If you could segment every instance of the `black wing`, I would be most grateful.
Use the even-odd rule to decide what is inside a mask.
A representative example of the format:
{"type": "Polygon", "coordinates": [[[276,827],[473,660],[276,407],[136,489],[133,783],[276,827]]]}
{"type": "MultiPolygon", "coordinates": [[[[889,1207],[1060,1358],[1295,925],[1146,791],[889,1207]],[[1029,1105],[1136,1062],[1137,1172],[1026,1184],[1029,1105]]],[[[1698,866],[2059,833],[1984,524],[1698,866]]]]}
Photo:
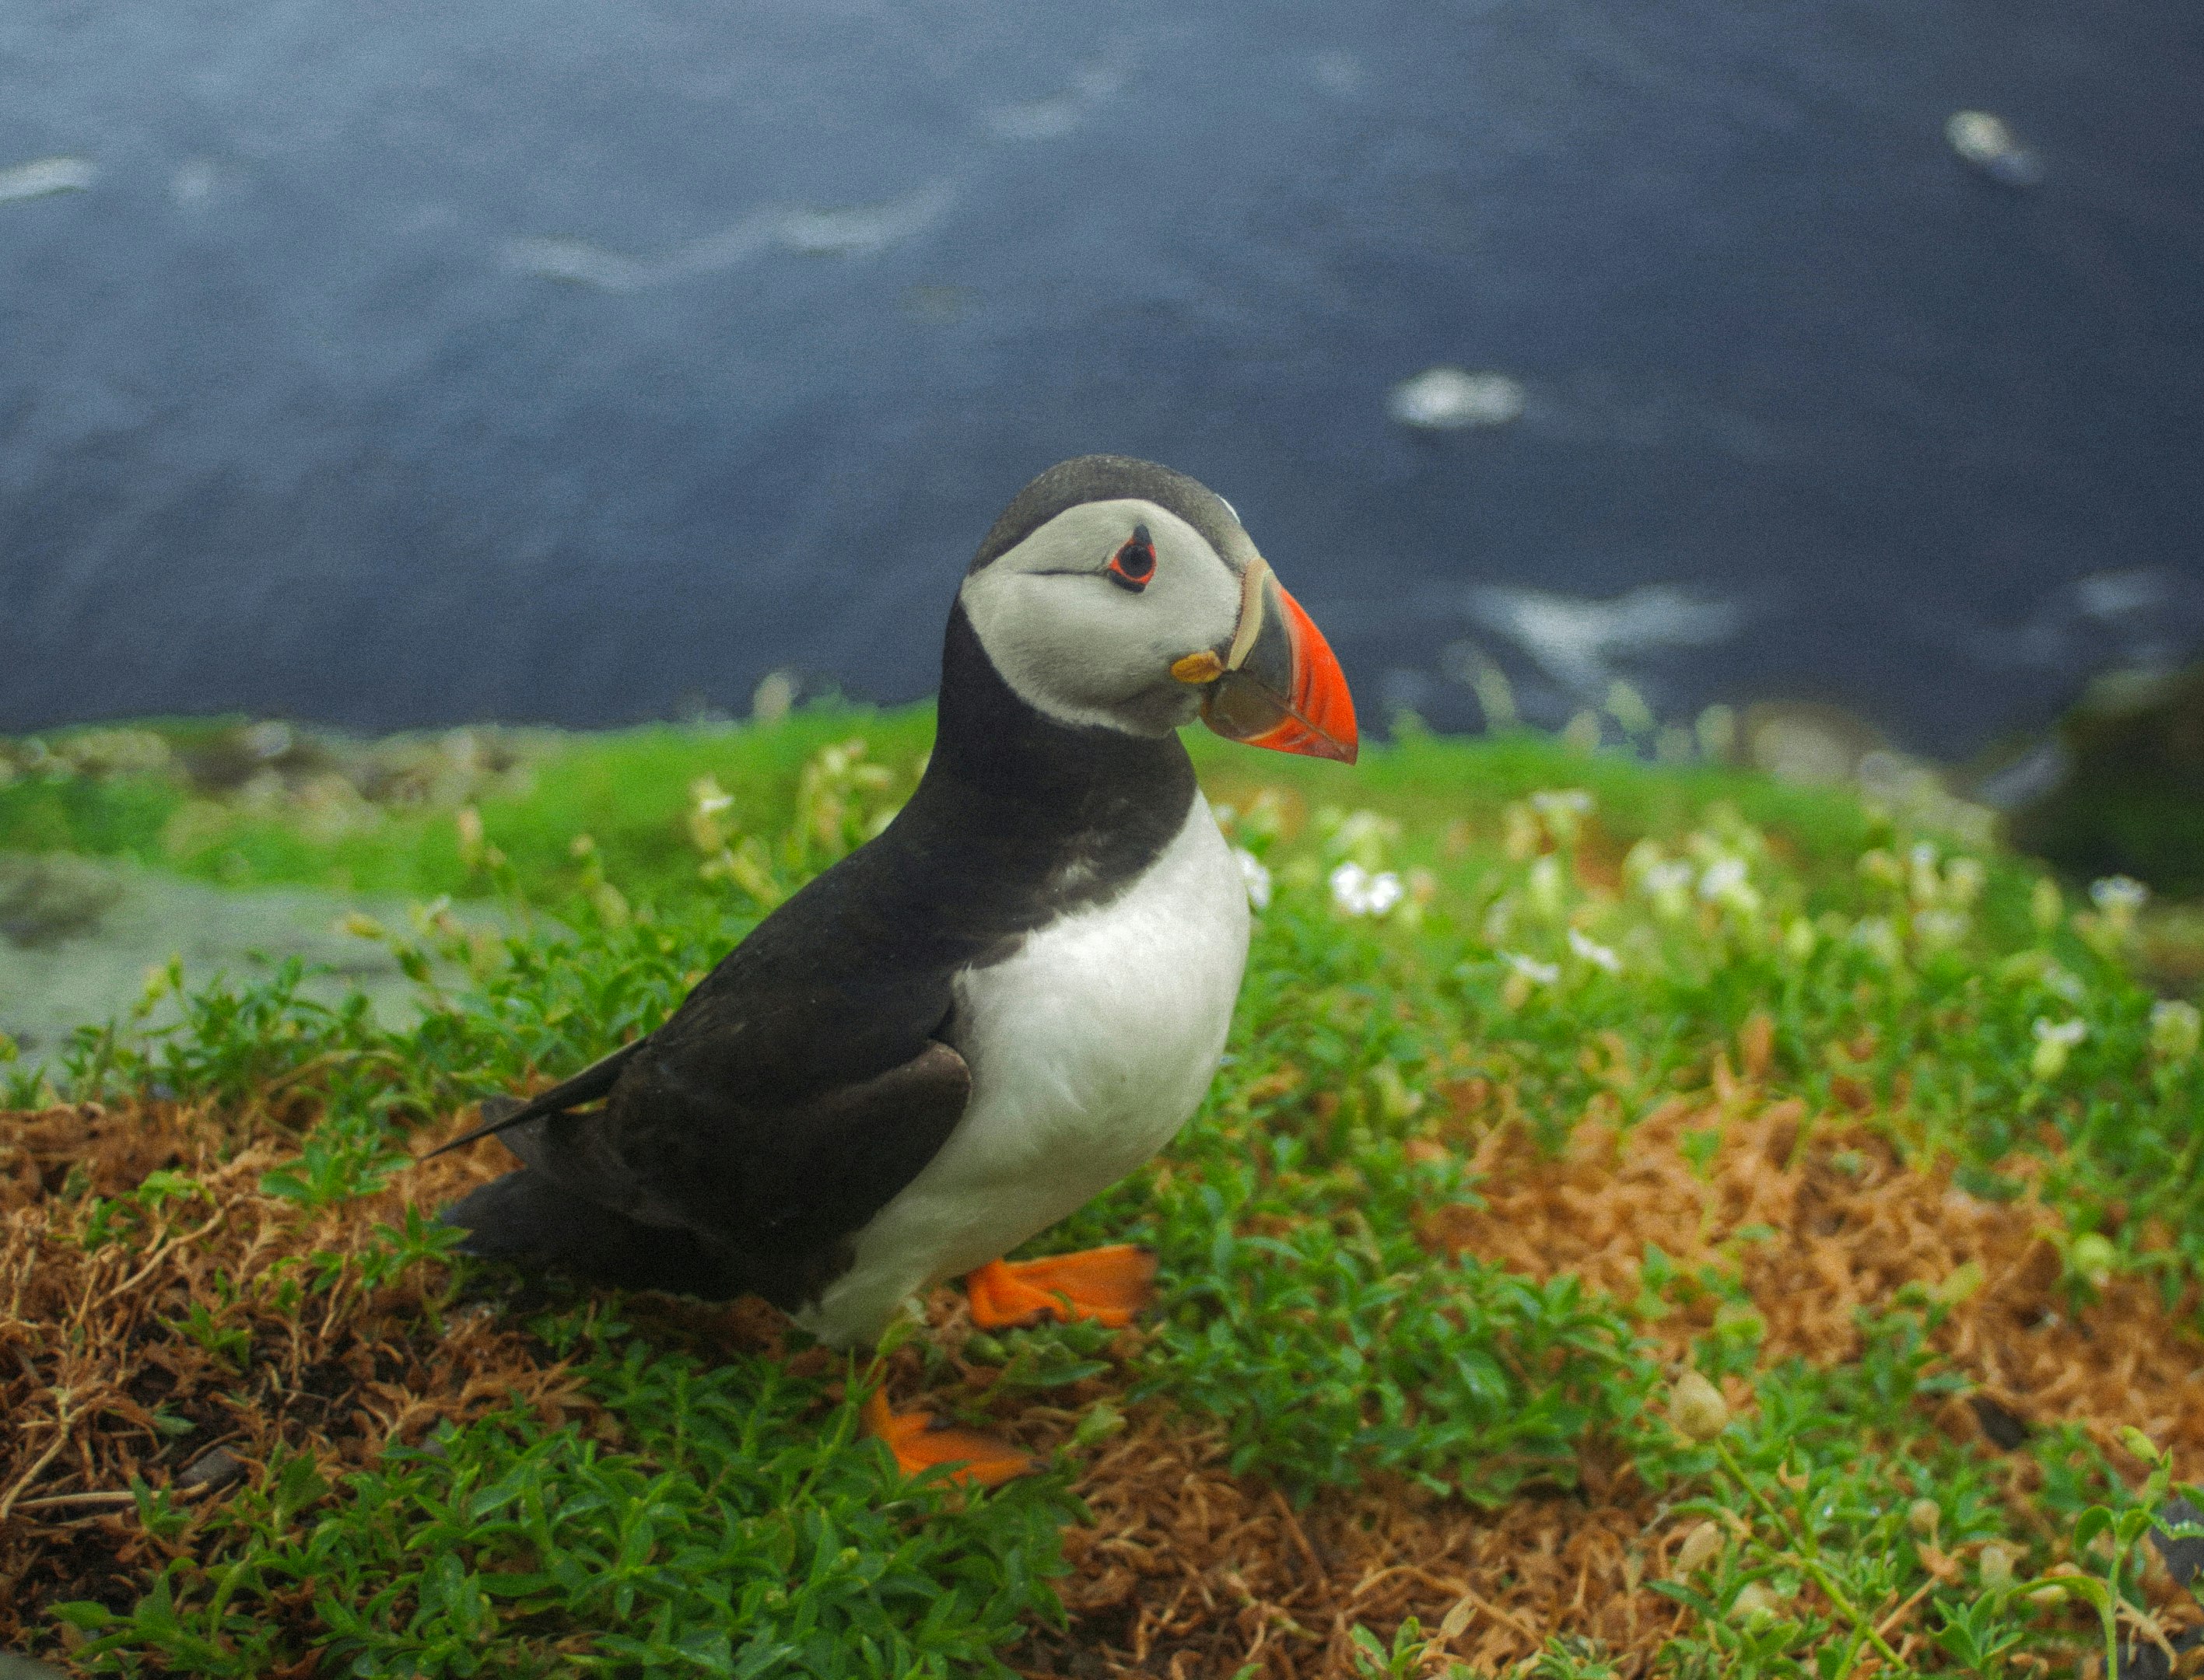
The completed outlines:
{"type": "Polygon", "coordinates": [[[545,1258],[565,1259],[578,1243],[601,1247],[606,1229],[656,1233],[672,1244],[665,1260],[689,1275],[658,1285],[714,1297],[751,1291],[791,1310],[814,1297],[850,1263],[847,1240],[919,1172],[945,1143],[965,1109],[971,1085],[968,1066],[951,1047],[934,1042],[909,1061],[871,1079],[833,1088],[808,1102],[765,1114],[721,1097],[696,1103],[649,1079],[616,1106],[578,1115],[554,1115],[504,1133],[505,1142],[528,1165],[524,1172],[570,1198],[551,1243],[534,1244],[545,1258]]]}
{"type": "Polygon", "coordinates": [[[785,1306],[798,1305],[847,1265],[848,1240],[939,1152],[966,1108],[971,1075],[951,1045],[954,975],[1010,954],[1027,932],[1067,912],[1109,898],[1143,870],[1182,828],[1196,790],[1191,765],[1179,742],[1065,729],[1016,701],[986,660],[959,607],[949,624],[937,744],[926,778],[892,826],[781,904],[694,990],[663,1027],[523,1108],[487,1121],[528,1164],[524,1185],[479,1191],[447,1217],[483,1222],[478,1252],[611,1257],[591,1275],[712,1275],[716,1282],[670,1284],[711,1294],[752,1288],[785,1306]],[[601,1109],[568,1113],[609,1076],[601,1109]]]}
{"type": "Polygon", "coordinates": [[[844,860],[780,907],[696,987],[666,1025],[530,1102],[495,1114],[452,1145],[496,1133],[524,1163],[525,1186],[500,1180],[448,1211],[447,1219],[469,1229],[471,1251],[560,1265],[607,1283],[642,1281],[715,1297],[750,1290],[791,1308],[811,1298],[848,1264],[847,1240],[924,1167],[951,1133],[969,1098],[970,1071],[942,1037],[952,1009],[951,975],[976,949],[971,933],[928,912],[938,894],[913,895],[906,848],[875,844],[844,860]],[[572,1111],[601,1096],[601,1108],[572,1111]]]}

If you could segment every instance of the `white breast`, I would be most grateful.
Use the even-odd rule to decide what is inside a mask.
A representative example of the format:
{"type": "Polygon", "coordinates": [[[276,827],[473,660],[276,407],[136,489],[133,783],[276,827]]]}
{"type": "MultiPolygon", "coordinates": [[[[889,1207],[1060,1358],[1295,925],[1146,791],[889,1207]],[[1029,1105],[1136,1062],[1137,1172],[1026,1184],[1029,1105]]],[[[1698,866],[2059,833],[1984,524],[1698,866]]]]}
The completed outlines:
{"type": "Polygon", "coordinates": [[[1223,1049],[1247,958],[1248,917],[1243,876],[1199,793],[1183,829],[1148,869],[1117,898],[1032,933],[1010,959],[957,977],[953,1041],[973,1070],[972,1101],[938,1156],[855,1237],[856,1263],[798,1322],[832,1344],[872,1340],[909,1293],[994,1259],[1065,1216],[1143,1162],[1170,1139],[1204,1097],[1223,1049]]]}

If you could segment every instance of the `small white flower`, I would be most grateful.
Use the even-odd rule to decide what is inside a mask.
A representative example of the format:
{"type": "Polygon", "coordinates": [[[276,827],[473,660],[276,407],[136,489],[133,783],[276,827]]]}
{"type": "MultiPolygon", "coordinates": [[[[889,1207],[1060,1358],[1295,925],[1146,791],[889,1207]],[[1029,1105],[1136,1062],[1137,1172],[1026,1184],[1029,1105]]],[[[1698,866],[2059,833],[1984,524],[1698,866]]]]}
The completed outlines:
{"type": "Polygon", "coordinates": [[[1515,973],[1533,985],[1549,985],[1558,981],[1561,972],[1558,965],[1543,962],[1525,955],[1504,951],[1500,954],[1515,973]]]}
{"type": "Polygon", "coordinates": [[[1611,974],[1620,973],[1622,965],[1620,957],[1614,949],[1593,941],[1579,931],[1573,927],[1567,931],[1567,938],[1571,949],[1577,956],[1611,974]]]}
{"type": "Polygon", "coordinates": [[[2126,876],[2116,876],[2094,881],[2090,887],[2090,898],[2102,915],[2106,927],[2116,935],[2124,935],[2132,929],[2136,916],[2149,897],[2149,889],[2142,883],[2126,876]]]}
{"type": "Polygon", "coordinates": [[[2043,972],[2041,981],[2045,989],[2066,1002],[2077,1007],[2081,1005],[2087,995],[2086,986],[2080,978],[2059,965],[2052,962],[2043,972]]]}
{"type": "Polygon", "coordinates": [[[1747,915],[1759,909],[1761,896],[1749,883],[1747,865],[1743,859],[1725,855],[1708,865],[1699,878],[1697,891],[1704,902],[1719,903],[1747,915]]]}
{"type": "Polygon", "coordinates": [[[1340,820],[1327,839],[1327,849],[1334,855],[1348,857],[1372,870],[1382,861],[1386,849],[1401,834],[1398,823],[1368,809],[1350,812],[1340,820]]]}
{"type": "Polygon", "coordinates": [[[708,815],[716,814],[731,807],[733,802],[732,796],[725,792],[716,792],[699,796],[695,807],[699,812],[708,815]]]}
{"type": "Polygon", "coordinates": [[[2181,1000],[2161,1000],[2154,1005],[2150,1018],[2149,1038],[2154,1052],[2161,1058],[2171,1062],[2195,1055],[2204,1038],[2204,1019],[2195,1004],[2181,1000]]]}
{"type": "Polygon", "coordinates": [[[1487,944],[1497,947],[1510,936],[1516,917],[1517,906],[1512,896],[1504,894],[1493,901],[1482,920],[1482,937],[1487,944]]]}
{"type": "Polygon", "coordinates": [[[1561,857],[1551,853],[1537,859],[1531,867],[1526,881],[1526,896],[1532,908],[1540,915],[1549,918],[1558,917],[1564,906],[1566,885],[1561,857]]]}
{"type": "Polygon", "coordinates": [[[2033,1024],[2032,1032],[2037,1043],[2030,1059],[2030,1072],[2039,1081],[2056,1079],[2065,1069],[2071,1050],[2086,1039],[2088,1030],[2086,1021],[2077,1018],[2058,1023],[2040,1017],[2033,1024]]]}
{"type": "Polygon", "coordinates": [[[1931,843],[1921,842],[1911,847],[1909,855],[1909,884],[1911,895],[1917,903],[1932,903],[1940,894],[1943,884],[1938,867],[1939,856],[1936,848],[1931,843]]]}
{"type": "Polygon", "coordinates": [[[1241,869],[1251,908],[1259,912],[1266,909],[1271,901],[1272,890],[1272,874],[1259,859],[1245,848],[1235,848],[1234,852],[1241,869]]]}
{"type": "Polygon", "coordinates": [[[1692,886],[1696,873],[1691,862],[1680,860],[1662,860],[1645,865],[1638,878],[1638,884],[1661,916],[1672,920],[1681,917],[1688,909],[1687,896],[1692,886]]]}
{"type": "Polygon", "coordinates": [[[1715,901],[1747,881],[1747,867],[1741,859],[1723,856],[1707,867],[1700,878],[1697,890],[1701,897],[1709,902],[1715,901]]]}
{"type": "Polygon", "coordinates": [[[1399,875],[1393,871],[1370,872],[1360,864],[1349,861],[1336,867],[1328,878],[1335,905],[1347,914],[1383,917],[1402,899],[1404,890],[1399,875]]]}
{"type": "Polygon", "coordinates": [[[1348,861],[1340,864],[1332,870],[1328,879],[1334,902],[1338,908],[1349,914],[1363,914],[1365,901],[1371,878],[1369,872],[1358,863],[1348,861]]]}
{"type": "Polygon", "coordinates": [[[1863,918],[1853,926],[1849,936],[1851,943],[1887,967],[1896,966],[1901,956],[1901,945],[1896,929],[1887,917],[1863,918]]]}
{"type": "Polygon", "coordinates": [[[1970,918],[1958,912],[1940,908],[1921,910],[1913,918],[1913,930],[1922,944],[1933,949],[1945,949],[1957,944],[1964,938],[1970,928],[1970,918]]]}
{"type": "Polygon", "coordinates": [[[2091,884],[2090,897],[2099,909],[2109,912],[2122,910],[2132,913],[2142,908],[2149,896],[2149,889],[2142,883],[2124,876],[2116,876],[2099,879],[2091,884]]]}

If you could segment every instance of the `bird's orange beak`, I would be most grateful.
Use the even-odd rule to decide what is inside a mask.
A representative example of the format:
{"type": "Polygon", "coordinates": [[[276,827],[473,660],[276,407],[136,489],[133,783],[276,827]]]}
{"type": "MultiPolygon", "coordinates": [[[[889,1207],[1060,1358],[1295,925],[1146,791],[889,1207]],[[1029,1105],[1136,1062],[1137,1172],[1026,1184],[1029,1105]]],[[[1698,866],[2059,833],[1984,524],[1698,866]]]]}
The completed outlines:
{"type": "Polygon", "coordinates": [[[1241,613],[1232,640],[1223,654],[1206,648],[1176,662],[1172,671],[1181,681],[1207,684],[1200,708],[1205,724],[1222,736],[1253,746],[1354,763],[1359,742],[1352,696],[1335,655],[1312,621],[1258,556],[1243,576],[1241,613]]]}

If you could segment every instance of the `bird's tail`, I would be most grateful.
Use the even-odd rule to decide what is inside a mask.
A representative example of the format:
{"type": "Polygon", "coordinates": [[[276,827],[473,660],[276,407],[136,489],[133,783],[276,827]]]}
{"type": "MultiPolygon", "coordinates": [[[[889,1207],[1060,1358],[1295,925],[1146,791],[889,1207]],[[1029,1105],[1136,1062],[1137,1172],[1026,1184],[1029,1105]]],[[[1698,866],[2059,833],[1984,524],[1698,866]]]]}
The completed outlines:
{"type": "Polygon", "coordinates": [[[631,1040],[560,1084],[526,1101],[504,1096],[486,1098],[481,1106],[480,1124],[421,1156],[425,1162],[482,1138],[509,1130],[533,1121],[561,1113],[608,1095],[625,1065],[646,1041],[641,1038],[631,1040]]]}
{"type": "Polygon", "coordinates": [[[629,1288],[655,1288],[722,1299],[738,1293],[725,1258],[712,1252],[689,1231],[645,1224],[562,1188],[535,1169],[522,1167],[479,1187],[441,1212],[441,1220],[467,1233],[459,1250],[477,1257],[510,1261],[528,1269],[553,1268],[584,1282],[629,1288]]]}

